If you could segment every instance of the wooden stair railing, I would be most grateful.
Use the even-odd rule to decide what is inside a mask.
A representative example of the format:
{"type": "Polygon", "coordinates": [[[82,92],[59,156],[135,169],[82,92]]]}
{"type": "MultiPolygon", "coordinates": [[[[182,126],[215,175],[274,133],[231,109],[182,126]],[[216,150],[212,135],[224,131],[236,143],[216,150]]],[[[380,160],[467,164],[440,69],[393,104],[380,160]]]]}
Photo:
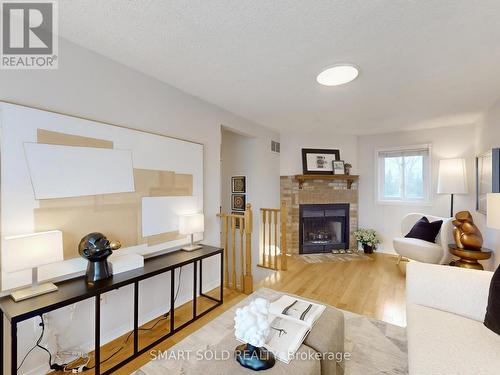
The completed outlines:
{"type": "Polygon", "coordinates": [[[261,267],[276,270],[287,270],[287,262],[286,255],[287,251],[286,232],[287,208],[285,202],[281,202],[281,208],[261,208],[262,216],[262,244],[260,257],[258,265],[261,267]]]}
{"type": "Polygon", "coordinates": [[[226,288],[237,290],[250,295],[253,291],[252,261],[251,248],[252,225],[253,217],[251,204],[247,204],[244,214],[228,214],[224,213],[218,214],[221,220],[221,239],[224,250],[224,284],[226,288]]]}

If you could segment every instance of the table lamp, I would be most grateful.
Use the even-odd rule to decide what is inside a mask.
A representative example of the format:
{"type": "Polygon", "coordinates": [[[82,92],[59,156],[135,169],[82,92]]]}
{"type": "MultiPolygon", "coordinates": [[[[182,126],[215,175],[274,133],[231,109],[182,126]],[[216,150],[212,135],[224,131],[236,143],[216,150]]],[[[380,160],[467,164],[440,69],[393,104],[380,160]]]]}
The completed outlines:
{"type": "Polygon", "coordinates": [[[190,214],[188,215],[183,215],[179,217],[179,233],[185,235],[190,235],[190,246],[183,247],[182,250],[190,251],[197,250],[203,247],[199,245],[195,245],[193,241],[193,237],[194,233],[199,233],[204,232],[204,214],[190,214]]]}
{"type": "Polygon", "coordinates": [[[450,217],[454,217],[454,194],[467,194],[468,192],[466,168],[466,163],[465,159],[460,158],[456,159],[445,159],[439,161],[438,185],[437,194],[451,194],[451,210],[450,217]]]}
{"type": "Polygon", "coordinates": [[[500,193],[491,193],[487,195],[487,227],[494,229],[500,229],[500,193]]]}
{"type": "Polygon", "coordinates": [[[63,247],[62,232],[58,230],[21,235],[4,237],[4,246],[2,250],[2,269],[6,272],[14,272],[28,269],[32,269],[32,283],[31,287],[24,289],[15,291],[10,295],[16,302],[46,293],[52,292],[57,290],[57,286],[51,283],[38,284],[38,267],[44,265],[61,261],[63,260],[63,247]]]}

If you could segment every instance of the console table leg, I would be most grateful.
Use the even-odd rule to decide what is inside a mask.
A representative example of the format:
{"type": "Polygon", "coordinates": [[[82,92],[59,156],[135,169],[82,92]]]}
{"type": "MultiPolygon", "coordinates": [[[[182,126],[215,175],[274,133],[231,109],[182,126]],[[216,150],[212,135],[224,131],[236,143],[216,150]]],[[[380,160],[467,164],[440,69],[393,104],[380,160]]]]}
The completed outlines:
{"type": "Polygon", "coordinates": [[[17,374],[17,323],[13,321],[11,321],[11,374],[13,375],[17,374]]]}
{"type": "Polygon", "coordinates": [[[196,260],[193,264],[193,320],[196,319],[197,313],[197,266],[198,262],[196,260]]]}
{"type": "Polygon", "coordinates": [[[174,333],[174,318],[175,290],[175,269],[171,269],[171,276],[170,305],[170,333],[174,333]]]}
{"type": "Polygon", "coordinates": [[[134,284],[134,328],[133,326],[134,334],[134,355],[137,354],[138,350],[138,306],[139,300],[138,302],[139,290],[139,283],[136,281],[134,284]]]}
{"type": "Polygon", "coordinates": [[[95,296],[95,350],[94,354],[95,360],[95,374],[100,374],[100,295],[95,296]]]}
{"type": "Polygon", "coordinates": [[[203,269],[202,262],[203,264],[203,259],[200,259],[199,264],[199,291],[200,295],[203,295],[203,289],[202,285],[203,275],[203,269]]]}
{"type": "Polygon", "coordinates": [[[224,278],[224,256],[222,251],[220,255],[221,256],[220,265],[220,304],[223,304],[223,296],[224,278]]]}

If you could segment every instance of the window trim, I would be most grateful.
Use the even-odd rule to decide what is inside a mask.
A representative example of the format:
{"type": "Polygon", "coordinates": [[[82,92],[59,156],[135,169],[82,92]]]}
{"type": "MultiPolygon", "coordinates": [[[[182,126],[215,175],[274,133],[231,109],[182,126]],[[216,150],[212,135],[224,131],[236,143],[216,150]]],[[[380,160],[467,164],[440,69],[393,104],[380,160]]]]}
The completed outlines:
{"type": "Polygon", "coordinates": [[[432,143],[426,143],[424,144],[418,144],[393,147],[383,147],[375,149],[375,156],[374,160],[375,166],[374,170],[375,172],[375,201],[380,205],[394,205],[417,206],[428,206],[432,205],[432,190],[433,170],[432,143]],[[425,164],[424,167],[424,197],[422,200],[414,199],[385,199],[381,196],[382,192],[382,187],[383,177],[381,176],[380,163],[380,153],[385,152],[391,152],[416,150],[418,149],[427,149],[429,154],[427,162],[427,173],[425,173],[425,164]]]}

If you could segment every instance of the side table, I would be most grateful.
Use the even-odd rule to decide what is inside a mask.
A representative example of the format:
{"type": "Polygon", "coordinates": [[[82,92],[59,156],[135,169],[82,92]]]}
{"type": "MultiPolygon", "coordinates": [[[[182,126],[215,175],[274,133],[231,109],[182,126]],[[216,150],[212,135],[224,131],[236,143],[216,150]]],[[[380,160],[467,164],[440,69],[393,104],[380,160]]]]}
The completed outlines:
{"type": "Polygon", "coordinates": [[[490,258],[492,251],[484,248],[480,250],[466,250],[458,247],[454,244],[449,244],[449,250],[451,254],[460,258],[460,259],[451,262],[450,265],[465,268],[481,270],[484,270],[483,266],[477,261],[482,260],[486,260],[490,258]]]}

